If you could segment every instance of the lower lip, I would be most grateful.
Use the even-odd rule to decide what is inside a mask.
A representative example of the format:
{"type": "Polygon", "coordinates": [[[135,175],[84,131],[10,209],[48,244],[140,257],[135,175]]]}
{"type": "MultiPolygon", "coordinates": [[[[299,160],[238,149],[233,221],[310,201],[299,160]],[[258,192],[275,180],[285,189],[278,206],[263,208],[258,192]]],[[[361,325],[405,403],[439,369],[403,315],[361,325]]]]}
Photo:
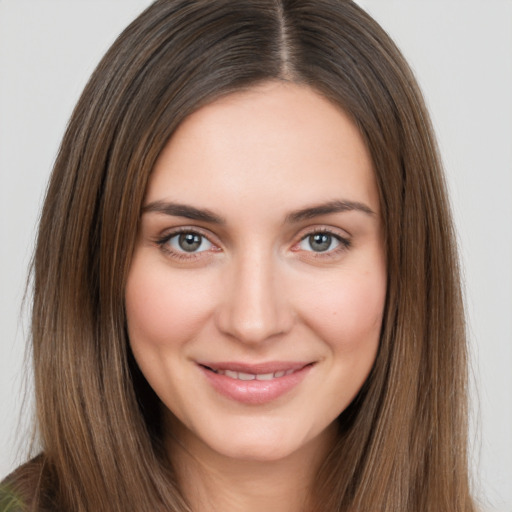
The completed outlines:
{"type": "Polygon", "coordinates": [[[227,377],[224,375],[218,374],[202,366],[199,367],[214,389],[225,397],[244,404],[253,405],[259,405],[271,402],[291,391],[294,388],[307,376],[313,365],[308,365],[303,368],[291,374],[265,381],[256,380],[244,381],[227,377]]]}

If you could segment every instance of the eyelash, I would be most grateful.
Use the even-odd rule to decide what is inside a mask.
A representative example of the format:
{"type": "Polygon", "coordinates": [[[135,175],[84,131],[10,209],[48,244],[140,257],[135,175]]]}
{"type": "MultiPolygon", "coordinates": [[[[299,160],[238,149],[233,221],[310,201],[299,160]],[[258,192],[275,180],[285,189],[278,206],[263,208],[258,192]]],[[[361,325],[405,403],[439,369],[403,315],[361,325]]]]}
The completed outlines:
{"type": "MultiPolygon", "coordinates": [[[[175,229],[171,232],[155,240],[156,245],[165,253],[176,259],[188,261],[201,257],[202,253],[210,252],[210,250],[195,252],[177,251],[171,248],[168,243],[171,239],[181,234],[189,234],[196,235],[208,241],[212,246],[216,248],[215,253],[220,251],[217,245],[210,240],[209,236],[196,228],[188,228],[184,227],[175,229]]],[[[292,246],[292,251],[299,253],[300,249],[294,249],[308,238],[317,235],[327,235],[339,242],[339,246],[333,249],[324,252],[320,251],[302,251],[313,254],[315,258],[329,258],[337,256],[351,247],[351,240],[329,229],[321,228],[323,229],[314,229],[303,234],[297,242],[292,246]]]]}
{"type": "MultiPolygon", "coordinates": [[[[331,230],[324,228],[319,228],[308,232],[301,236],[298,242],[293,247],[295,248],[310,237],[317,235],[327,235],[331,237],[339,243],[339,246],[333,249],[326,251],[303,251],[310,255],[316,259],[322,258],[333,258],[348,250],[351,246],[351,241],[349,238],[341,236],[340,234],[331,230]]],[[[301,249],[297,249],[298,252],[301,249]]]]}
{"type": "Polygon", "coordinates": [[[184,227],[175,229],[171,232],[155,240],[155,242],[163,252],[173,258],[186,261],[190,261],[199,257],[201,257],[202,252],[208,252],[210,251],[191,252],[187,253],[186,251],[177,251],[171,248],[168,243],[171,239],[182,234],[189,234],[196,235],[208,241],[212,246],[217,247],[206,234],[196,228],[188,228],[184,227]]]}

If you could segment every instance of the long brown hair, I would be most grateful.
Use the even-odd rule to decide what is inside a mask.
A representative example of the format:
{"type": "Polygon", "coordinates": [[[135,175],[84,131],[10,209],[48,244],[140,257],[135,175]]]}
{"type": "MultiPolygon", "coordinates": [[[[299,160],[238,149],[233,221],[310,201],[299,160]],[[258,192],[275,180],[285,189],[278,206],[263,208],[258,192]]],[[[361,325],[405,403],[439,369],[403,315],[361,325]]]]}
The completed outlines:
{"type": "Polygon", "coordinates": [[[356,123],[372,155],[379,191],[385,232],[388,269],[388,289],[380,346],[372,373],[354,401],[339,419],[339,440],[319,472],[314,499],[315,511],[469,512],[474,510],[469,491],[466,443],[466,348],[456,249],[443,176],[430,121],[419,88],[402,55],[381,27],[353,2],[346,0],[157,0],[122,33],[95,70],[71,118],[57,158],[43,209],[35,255],[32,331],[38,426],[44,452],[17,474],[12,482],[34,510],[91,511],[189,511],[163,449],[159,402],[134,363],[127,341],[123,297],[146,184],[158,155],[175,129],[188,115],[213,99],[270,80],[285,80],[308,85],[346,111],[356,123]]]}

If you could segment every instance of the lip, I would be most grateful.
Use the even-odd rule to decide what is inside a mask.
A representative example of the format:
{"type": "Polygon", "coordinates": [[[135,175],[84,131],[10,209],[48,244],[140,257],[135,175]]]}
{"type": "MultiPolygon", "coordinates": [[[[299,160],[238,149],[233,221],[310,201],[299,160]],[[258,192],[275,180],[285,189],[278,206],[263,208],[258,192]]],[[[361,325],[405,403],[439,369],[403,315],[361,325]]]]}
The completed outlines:
{"type": "Polygon", "coordinates": [[[275,361],[256,364],[249,364],[238,362],[198,362],[197,365],[213,388],[222,395],[237,402],[250,405],[261,405],[275,400],[295,388],[307,375],[314,365],[314,362],[296,362],[275,361]],[[242,373],[246,376],[252,375],[266,378],[260,381],[257,377],[251,380],[240,380],[224,373],[242,373]],[[278,375],[269,379],[269,374],[277,374],[278,375]]]}

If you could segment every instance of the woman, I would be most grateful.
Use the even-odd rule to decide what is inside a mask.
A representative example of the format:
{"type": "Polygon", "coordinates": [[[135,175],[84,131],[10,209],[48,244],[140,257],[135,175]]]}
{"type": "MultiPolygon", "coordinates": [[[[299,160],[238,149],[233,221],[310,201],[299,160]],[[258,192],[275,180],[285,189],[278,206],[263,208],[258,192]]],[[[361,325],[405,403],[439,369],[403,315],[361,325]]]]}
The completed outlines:
{"type": "Polygon", "coordinates": [[[121,34],[96,70],[73,114],[58,157],[43,210],[34,264],[33,336],[38,423],[44,452],[7,479],[10,494],[33,510],[201,510],[472,511],[466,456],[466,350],[455,247],[443,179],[428,116],[414,79],[399,52],[379,26],[354,4],[346,1],[165,1],[157,1],[121,34]]]}

